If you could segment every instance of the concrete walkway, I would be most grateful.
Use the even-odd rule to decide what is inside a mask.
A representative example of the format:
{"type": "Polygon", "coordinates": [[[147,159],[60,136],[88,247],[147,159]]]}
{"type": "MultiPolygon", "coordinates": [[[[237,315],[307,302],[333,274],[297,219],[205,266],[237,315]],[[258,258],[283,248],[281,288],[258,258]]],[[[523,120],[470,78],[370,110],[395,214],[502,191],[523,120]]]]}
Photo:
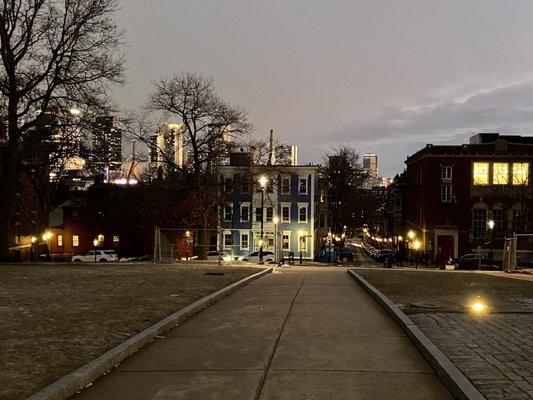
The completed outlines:
{"type": "Polygon", "coordinates": [[[345,268],[292,267],[288,271],[263,277],[190,319],[132,357],[81,394],[75,399],[158,399],[225,399],[229,400],[280,399],[434,399],[451,399],[450,395],[405,335],[375,302],[346,272],[345,268]]]}

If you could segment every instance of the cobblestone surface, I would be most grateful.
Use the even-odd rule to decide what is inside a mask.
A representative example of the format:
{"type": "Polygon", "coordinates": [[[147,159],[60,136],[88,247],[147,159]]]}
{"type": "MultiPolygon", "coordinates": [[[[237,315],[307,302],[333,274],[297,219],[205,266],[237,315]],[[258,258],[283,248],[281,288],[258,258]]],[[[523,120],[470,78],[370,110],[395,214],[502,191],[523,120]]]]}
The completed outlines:
{"type": "Polygon", "coordinates": [[[440,313],[429,313],[427,314],[415,314],[409,316],[419,327],[455,364],[472,382],[487,399],[524,400],[533,400],[533,314],[498,314],[481,317],[475,317],[464,314],[440,313]]]}

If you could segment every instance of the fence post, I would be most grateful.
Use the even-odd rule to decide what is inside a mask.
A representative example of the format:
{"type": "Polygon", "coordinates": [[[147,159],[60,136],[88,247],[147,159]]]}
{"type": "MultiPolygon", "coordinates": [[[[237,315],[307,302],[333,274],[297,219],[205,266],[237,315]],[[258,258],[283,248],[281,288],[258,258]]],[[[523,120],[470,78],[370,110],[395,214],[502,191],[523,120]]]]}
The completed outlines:
{"type": "Polygon", "coordinates": [[[154,248],[153,261],[154,263],[158,261],[157,257],[158,253],[158,244],[159,246],[158,239],[158,234],[159,230],[157,226],[155,226],[154,229],[154,248]]]}
{"type": "Polygon", "coordinates": [[[218,243],[219,241],[218,248],[219,246],[218,253],[218,267],[221,267],[221,261],[222,243],[222,230],[220,225],[219,224],[218,231],[218,243]]]}

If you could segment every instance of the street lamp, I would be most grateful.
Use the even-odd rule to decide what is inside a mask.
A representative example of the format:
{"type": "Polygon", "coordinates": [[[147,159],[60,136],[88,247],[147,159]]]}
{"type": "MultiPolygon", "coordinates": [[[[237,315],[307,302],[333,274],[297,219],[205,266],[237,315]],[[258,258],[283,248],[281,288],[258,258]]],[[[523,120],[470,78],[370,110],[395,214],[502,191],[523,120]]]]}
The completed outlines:
{"type": "Polygon", "coordinates": [[[263,264],[263,246],[264,224],[264,197],[266,189],[266,187],[268,183],[268,178],[264,175],[260,176],[260,177],[258,181],[260,185],[261,189],[261,212],[260,231],[260,235],[261,239],[259,243],[260,243],[259,256],[259,264],[263,264]]]}
{"type": "Polygon", "coordinates": [[[407,234],[407,236],[409,240],[413,240],[415,238],[416,234],[413,230],[409,230],[407,234]]]}
{"type": "Polygon", "coordinates": [[[99,243],[99,241],[96,237],[93,241],[94,251],[94,260],[96,263],[97,259],[97,247],[99,243]]]}
{"type": "Polygon", "coordinates": [[[495,226],[495,221],[491,219],[487,223],[490,233],[490,245],[489,260],[493,261],[493,230],[495,226]]]}

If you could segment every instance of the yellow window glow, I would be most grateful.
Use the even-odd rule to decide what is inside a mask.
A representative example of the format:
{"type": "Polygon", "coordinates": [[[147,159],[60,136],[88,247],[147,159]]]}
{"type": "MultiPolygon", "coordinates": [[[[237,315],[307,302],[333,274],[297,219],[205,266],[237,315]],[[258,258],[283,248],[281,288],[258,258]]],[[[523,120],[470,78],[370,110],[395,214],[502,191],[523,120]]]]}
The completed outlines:
{"type": "Polygon", "coordinates": [[[476,185],[488,185],[489,183],[489,163],[485,162],[474,162],[473,165],[473,184],[476,185]]]}
{"type": "Polygon", "coordinates": [[[496,185],[505,185],[509,183],[509,165],[506,163],[494,163],[493,166],[493,184],[496,185]]]}
{"type": "Polygon", "coordinates": [[[513,185],[526,185],[528,184],[529,172],[529,163],[513,163],[513,185]]]}

